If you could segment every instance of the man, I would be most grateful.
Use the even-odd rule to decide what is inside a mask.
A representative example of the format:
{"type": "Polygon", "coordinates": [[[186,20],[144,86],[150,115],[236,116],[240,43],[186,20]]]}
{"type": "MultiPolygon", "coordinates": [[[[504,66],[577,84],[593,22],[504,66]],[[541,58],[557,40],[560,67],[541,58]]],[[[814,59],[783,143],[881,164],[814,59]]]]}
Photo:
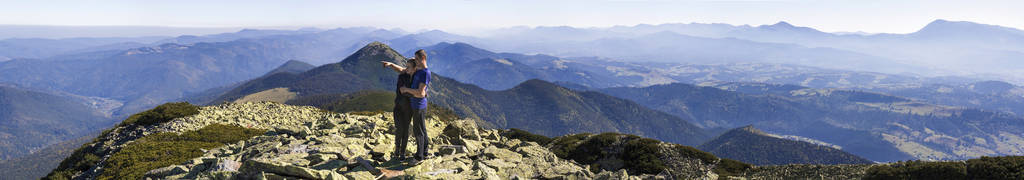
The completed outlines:
{"type": "Polygon", "coordinates": [[[411,164],[415,164],[427,158],[429,146],[429,141],[425,125],[425,119],[428,101],[427,100],[427,89],[429,85],[431,73],[427,68],[426,61],[427,57],[425,51],[421,49],[415,52],[416,66],[417,64],[416,71],[413,73],[412,82],[409,88],[401,87],[400,90],[403,93],[407,93],[413,96],[409,98],[412,107],[413,123],[412,123],[414,131],[413,133],[416,139],[417,145],[417,151],[411,164]]]}

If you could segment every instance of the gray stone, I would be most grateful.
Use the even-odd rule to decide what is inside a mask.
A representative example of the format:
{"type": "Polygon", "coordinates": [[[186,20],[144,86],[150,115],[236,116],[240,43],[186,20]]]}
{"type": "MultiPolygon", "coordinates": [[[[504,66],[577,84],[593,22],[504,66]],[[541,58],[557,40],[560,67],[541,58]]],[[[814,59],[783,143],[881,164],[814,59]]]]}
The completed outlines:
{"type": "Polygon", "coordinates": [[[217,162],[217,164],[210,170],[215,172],[220,171],[237,172],[238,170],[241,165],[241,163],[237,161],[229,159],[222,159],[217,162]]]}
{"type": "Polygon", "coordinates": [[[184,166],[180,165],[171,165],[173,166],[169,166],[152,170],[147,172],[143,177],[162,178],[168,176],[187,173],[189,169],[184,166]]]}

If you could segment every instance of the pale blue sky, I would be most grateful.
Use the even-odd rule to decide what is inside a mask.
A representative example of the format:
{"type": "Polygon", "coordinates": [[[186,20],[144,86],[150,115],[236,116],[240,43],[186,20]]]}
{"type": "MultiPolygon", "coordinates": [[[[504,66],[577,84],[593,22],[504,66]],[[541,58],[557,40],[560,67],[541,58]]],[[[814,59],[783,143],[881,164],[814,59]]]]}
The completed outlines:
{"type": "Polygon", "coordinates": [[[438,29],[457,32],[466,32],[475,29],[517,26],[548,26],[565,25],[579,27],[605,27],[615,25],[624,25],[698,22],[759,25],[785,21],[800,26],[806,26],[829,32],[848,31],[903,33],[913,32],[935,19],[971,21],[1024,29],[1024,1],[932,1],[846,0],[824,1],[798,0],[690,0],[686,1],[648,0],[543,1],[524,0],[510,1],[443,0],[439,1],[317,1],[249,0],[227,1],[204,0],[142,1],[115,0],[37,1],[14,1],[2,0],[0,4],[0,24],[57,25],[125,25],[199,27],[300,27],[311,26],[325,28],[363,26],[390,28],[398,27],[407,30],[438,29]]]}

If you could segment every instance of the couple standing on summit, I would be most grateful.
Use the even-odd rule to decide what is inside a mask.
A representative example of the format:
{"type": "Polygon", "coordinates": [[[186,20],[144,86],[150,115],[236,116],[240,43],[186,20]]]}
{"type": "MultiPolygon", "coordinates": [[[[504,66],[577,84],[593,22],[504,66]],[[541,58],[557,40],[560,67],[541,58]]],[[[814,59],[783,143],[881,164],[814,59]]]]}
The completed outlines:
{"type": "Polygon", "coordinates": [[[406,60],[404,67],[387,61],[380,61],[385,68],[389,68],[399,73],[396,90],[395,108],[393,112],[396,125],[396,149],[394,154],[398,160],[405,160],[406,148],[408,140],[410,123],[412,123],[413,133],[415,137],[417,145],[417,150],[411,164],[415,164],[427,158],[429,146],[429,140],[427,136],[425,121],[425,117],[427,109],[427,88],[430,83],[431,73],[427,68],[426,61],[427,57],[425,51],[421,49],[415,52],[415,58],[406,60]]]}

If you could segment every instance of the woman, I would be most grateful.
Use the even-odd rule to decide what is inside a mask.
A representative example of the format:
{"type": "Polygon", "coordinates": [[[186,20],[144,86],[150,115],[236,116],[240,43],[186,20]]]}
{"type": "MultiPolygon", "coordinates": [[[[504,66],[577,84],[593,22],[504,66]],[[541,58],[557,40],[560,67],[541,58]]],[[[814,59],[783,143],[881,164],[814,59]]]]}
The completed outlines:
{"type": "Polygon", "coordinates": [[[411,94],[401,92],[401,87],[409,88],[413,79],[413,73],[416,72],[417,62],[415,59],[408,59],[405,63],[405,67],[399,66],[391,62],[381,61],[385,67],[389,67],[399,73],[399,75],[396,86],[396,95],[393,113],[396,128],[395,132],[396,140],[395,150],[392,155],[392,158],[400,161],[405,159],[406,150],[409,133],[409,126],[411,122],[413,110],[409,98],[411,94]]]}

